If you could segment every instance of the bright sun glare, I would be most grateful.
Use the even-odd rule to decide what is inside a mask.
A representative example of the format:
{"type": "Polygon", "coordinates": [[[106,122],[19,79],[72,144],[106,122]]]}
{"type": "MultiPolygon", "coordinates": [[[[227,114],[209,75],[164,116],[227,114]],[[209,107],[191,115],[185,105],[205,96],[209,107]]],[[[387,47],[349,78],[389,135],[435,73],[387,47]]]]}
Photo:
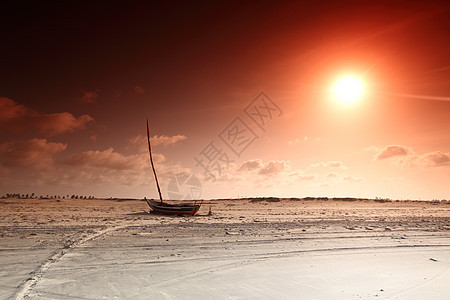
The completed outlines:
{"type": "Polygon", "coordinates": [[[355,102],[361,98],[363,94],[364,90],[364,86],[363,82],[359,79],[355,77],[351,76],[347,76],[339,79],[335,84],[332,91],[334,96],[340,103],[345,104],[350,104],[355,102]]]}

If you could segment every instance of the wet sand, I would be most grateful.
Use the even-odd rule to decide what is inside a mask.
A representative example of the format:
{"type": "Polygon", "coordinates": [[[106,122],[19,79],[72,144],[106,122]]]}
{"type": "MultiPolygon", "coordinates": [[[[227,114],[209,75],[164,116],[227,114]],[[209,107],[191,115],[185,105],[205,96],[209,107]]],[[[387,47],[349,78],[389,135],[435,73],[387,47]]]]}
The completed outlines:
{"type": "Polygon", "coordinates": [[[318,200],[258,199],[205,201],[196,217],[174,217],[151,214],[142,200],[0,199],[0,299],[212,299],[337,299],[450,299],[450,204],[446,202],[389,202],[370,200],[318,200]],[[207,215],[210,207],[213,215],[207,215]]]}

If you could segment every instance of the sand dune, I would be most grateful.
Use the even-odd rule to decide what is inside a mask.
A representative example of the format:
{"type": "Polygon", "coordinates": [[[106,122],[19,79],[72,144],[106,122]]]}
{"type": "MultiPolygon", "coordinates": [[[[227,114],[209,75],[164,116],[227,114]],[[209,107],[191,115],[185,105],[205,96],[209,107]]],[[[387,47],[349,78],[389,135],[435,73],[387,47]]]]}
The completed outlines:
{"type": "Polygon", "coordinates": [[[344,199],[337,200],[315,199],[269,199],[224,200],[206,201],[196,217],[172,217],[150,214],[145,203],[139,200],[1,199],[0,299],[209,299],[213,298],[225,299],[328,299],[332,298],[351,299],[450,299],[450,204],[446,202],[405,202],[344,199]],[[212,215],[206,215],[211,206],[212,215]]]}

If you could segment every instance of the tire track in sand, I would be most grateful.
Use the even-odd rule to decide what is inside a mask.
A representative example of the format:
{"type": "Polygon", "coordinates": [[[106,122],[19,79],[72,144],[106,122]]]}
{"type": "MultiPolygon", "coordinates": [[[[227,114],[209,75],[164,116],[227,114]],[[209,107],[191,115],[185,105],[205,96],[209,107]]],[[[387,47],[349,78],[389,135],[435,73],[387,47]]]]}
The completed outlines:
{"type": "Polygon", "coordinates": [[[15,294],[14,299],[18,300],[25,299],[34,286],[39,282],[49,268],[55,263],[61,260],[64,255],[70,252],[77,247],[87,242],[97,238],[101,236],[110,232],[126,228],[132,225],[128,224],[121,225],[112,227],[108,227],[104,229],[73,242],[55,251],[42,263],[38,266],[30,273],[31,277],[27,279],[19,285],[15,294]]]}

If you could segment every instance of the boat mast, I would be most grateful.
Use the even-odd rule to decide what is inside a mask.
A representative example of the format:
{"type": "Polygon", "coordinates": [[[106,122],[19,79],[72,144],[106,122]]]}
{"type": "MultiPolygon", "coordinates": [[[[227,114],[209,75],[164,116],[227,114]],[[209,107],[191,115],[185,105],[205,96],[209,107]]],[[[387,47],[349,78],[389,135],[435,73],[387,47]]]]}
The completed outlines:
{"type": "Polygon", "coordinates": [[[150,140],[149,128],[148,117],[147,120],[147,136],[148,144],[150,159],[151,164],[155,179],[159,195],[161,203],[163,202],[163,201],[162,197],[158,180],[152,157],[152,154],[150,140]]]}

